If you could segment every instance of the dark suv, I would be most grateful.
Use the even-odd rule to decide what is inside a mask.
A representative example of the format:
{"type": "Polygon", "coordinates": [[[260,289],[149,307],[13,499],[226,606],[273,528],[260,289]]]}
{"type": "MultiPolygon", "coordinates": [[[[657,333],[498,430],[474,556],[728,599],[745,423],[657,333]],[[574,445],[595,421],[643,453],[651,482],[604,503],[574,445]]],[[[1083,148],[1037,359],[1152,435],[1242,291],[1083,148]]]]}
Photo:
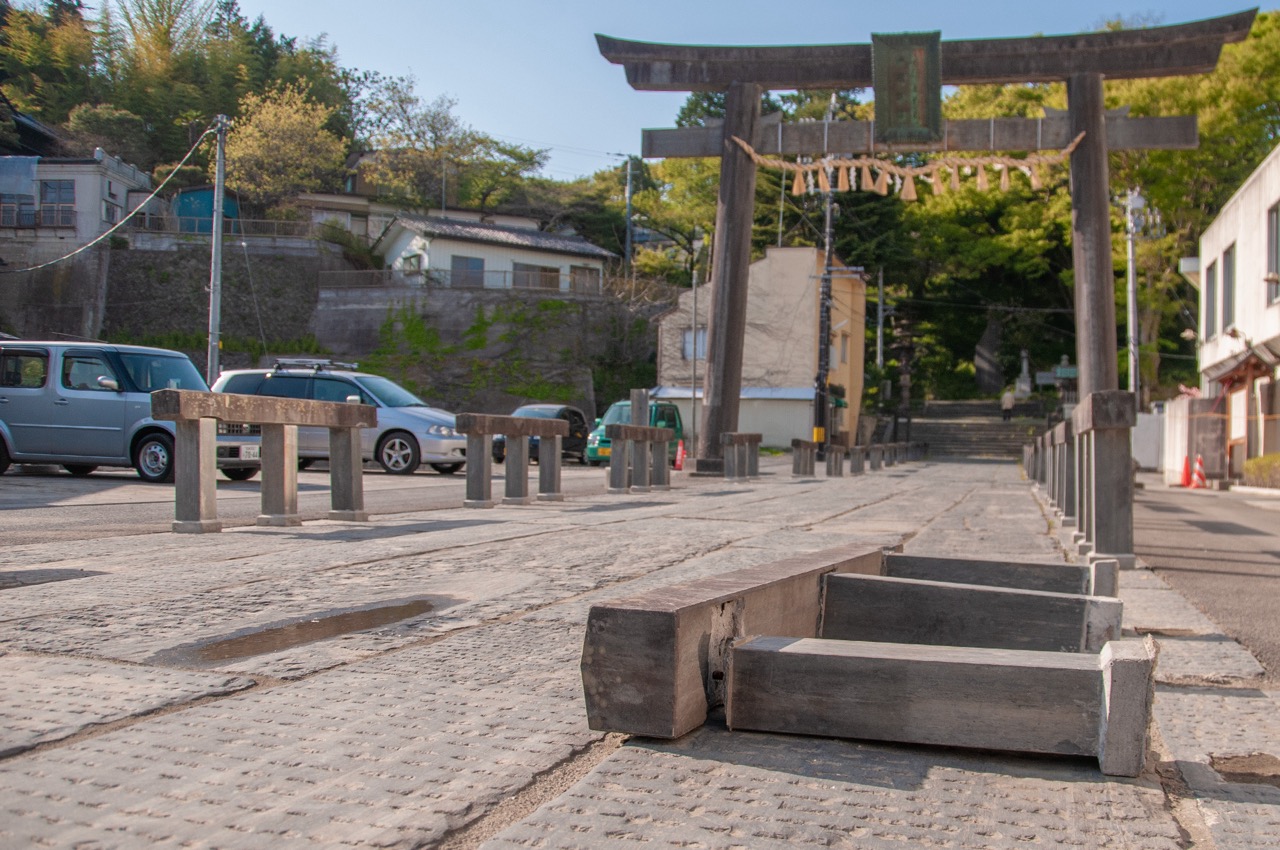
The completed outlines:
{"type": "MultiPolygon", "coordinates": [[[[585,414],[577,408],[569,405],[544,403],[524,405],[512,412],[510,416],[546,419],[562,419],[569,423],[569,434],[562,439],[562,456],[573,457],[581,464],[585,464],[588,434],[589,430],[585,414]]],[[[506,451],[506,440],[504,435],[498,435],[493,438],[492,449],[493,460],[498,463],[504,462],[506,451]]],[[[530,458],[536,463],[538,455],[539,437],[529,437],[529,448],[530,458]]]]}

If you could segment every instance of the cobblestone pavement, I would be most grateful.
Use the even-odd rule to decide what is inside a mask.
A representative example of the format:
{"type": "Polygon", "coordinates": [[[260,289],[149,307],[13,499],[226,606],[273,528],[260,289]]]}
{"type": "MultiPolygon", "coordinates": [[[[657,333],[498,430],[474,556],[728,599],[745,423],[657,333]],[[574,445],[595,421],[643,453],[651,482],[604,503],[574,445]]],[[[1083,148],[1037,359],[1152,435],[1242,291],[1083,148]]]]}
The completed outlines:
{"type": "Polygon", "coordinates": [[[1153,574],[1139,569],[1122,576],[1126,630],[1154,633],[1161,645],[1154,753],[1143,776],[1133,780],[1103,778],[1092,761],[728,732],[719,721],[671,743],[589,731],[577,668],[589,606],[649,589],[838,545],[903,546],[912,553],[1062,560],[1053,528],[1013,464],[915,462],[856,477],[796,481],[781,459],[766,463],[764,479],[749,484],[679,477],[672,491],[477,511],[460,508],[378,518],[369,525],[317,522],[290,529],[244,528],[203,536],[162,534],[11,547],[0,552],[0,669],[6,683],[0,709],[0,847],[464,847],[509,848],[890,846],[1148,848],[1277,846],[1280,792],[1265,770],[1280,752],[1276,697],[1249,685],[1262,672],[1253,658],[1153,574]]]}

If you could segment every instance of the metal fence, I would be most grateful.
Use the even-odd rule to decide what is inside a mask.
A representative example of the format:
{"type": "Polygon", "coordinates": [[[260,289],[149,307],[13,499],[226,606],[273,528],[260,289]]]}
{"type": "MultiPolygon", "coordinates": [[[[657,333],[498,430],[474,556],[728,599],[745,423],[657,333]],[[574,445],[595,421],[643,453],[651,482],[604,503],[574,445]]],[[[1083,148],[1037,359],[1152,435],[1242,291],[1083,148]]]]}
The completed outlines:
{"type": "Polygon", "coordinates": [[[603,280],[599,274],[510,271],[472,271],[452,272],[446,271],[406,272],[398,270],[374,270],[370,271],[320,271],[318,284],[324,289],[391,287],[426,287],[473,290],[517,290],[554,294],[603,295],[603,280]]]}

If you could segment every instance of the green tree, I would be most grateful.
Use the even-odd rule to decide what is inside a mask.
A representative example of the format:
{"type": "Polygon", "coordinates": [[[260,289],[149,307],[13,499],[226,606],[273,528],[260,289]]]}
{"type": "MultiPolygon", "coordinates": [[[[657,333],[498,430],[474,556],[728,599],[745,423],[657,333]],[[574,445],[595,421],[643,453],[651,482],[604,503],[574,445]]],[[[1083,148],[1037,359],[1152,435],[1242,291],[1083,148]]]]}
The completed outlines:
{"type": "Polygon", "coordinates": [[[341,177],[345,148],[344,140],[324,129],[332,110],[310,100],[306,90],[296,85],[284,85],[270,90],[262,95],[248,94],[241,101],[240,114],[227,139],[227,184],[259,212],[265,212],[297,193],[336,189],[341,177]]]}

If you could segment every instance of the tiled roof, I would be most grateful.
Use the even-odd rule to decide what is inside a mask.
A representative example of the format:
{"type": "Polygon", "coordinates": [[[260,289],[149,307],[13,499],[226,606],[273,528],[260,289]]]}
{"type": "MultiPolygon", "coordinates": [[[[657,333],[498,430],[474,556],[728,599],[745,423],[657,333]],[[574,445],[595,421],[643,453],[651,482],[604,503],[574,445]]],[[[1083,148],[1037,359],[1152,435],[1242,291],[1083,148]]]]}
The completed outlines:
{"type": "Polygon", "coordinates": [[[453,220],[445,218],[401,215],[396,218],[402,226],[422,236],[437,237],[597,258],[607,260],[615,258],[615,254],[592,244],[580,237],[560,235],[532,229],[507,227],[476,222],[453,220]]]}

